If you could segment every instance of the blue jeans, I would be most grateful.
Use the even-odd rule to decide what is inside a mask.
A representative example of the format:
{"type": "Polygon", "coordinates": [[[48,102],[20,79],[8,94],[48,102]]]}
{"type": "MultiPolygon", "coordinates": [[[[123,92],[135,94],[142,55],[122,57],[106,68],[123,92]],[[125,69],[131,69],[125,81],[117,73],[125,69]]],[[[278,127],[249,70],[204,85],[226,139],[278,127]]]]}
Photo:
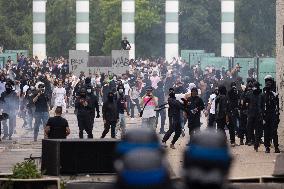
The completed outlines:
{"type": "Polygon", "coordinates": [[[39,128],[41,124],[45,127],[47,122],[49,118],[49,113],[47,112],[35,112],[34,117],[35,117],[34,132],[34,140],[37,140],[39,129],[39,128]]]}

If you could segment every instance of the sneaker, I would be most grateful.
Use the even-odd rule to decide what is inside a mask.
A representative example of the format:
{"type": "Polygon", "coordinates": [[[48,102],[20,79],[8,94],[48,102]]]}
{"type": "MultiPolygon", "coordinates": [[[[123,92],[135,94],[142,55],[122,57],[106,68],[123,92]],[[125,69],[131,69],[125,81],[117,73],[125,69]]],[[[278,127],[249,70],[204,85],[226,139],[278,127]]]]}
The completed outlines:
{"type": "Polygon", "coordinates": [[[231,147],[235,147],[236,145],[235,141],[234,143],[233,141],[231,144],[231,147]]]}
{"type": "Polygon", "coordinates": [[[167,142],[162,142],[162,147],[167,148],[168,147],[166,143],[167,142]]]}
{"type": "Polygon", "coordinates": [[[280,153],[280,149],[277,147],[275,147],[275,153],[280,153]]]}
{"type": "Polygon", "coordinates": [[[265,153],[270,153],[270,148],[267,147],[265,153]]]}
{"type": "Polygon", "coordinates": [[[182,134],[182,137],[185,137],[185,130],[183,128],[182,132],[181,136],[182,134]]]}
{"type": "Polygon", "coordinates": [[[2,138],[2,140],[6,140],[8,136],[5,136],[5,134],[2,138]]]}
{"type": "Polygon", "coordinates": [[[176,148],[173,143],[172,145],[171,143],[170,148],[172,149],[176,149],[176,148]]]}
{"type": "Polygon", "coordinates": [[[12,140],[12,137],[10,135],[8,140],[12,140]]]}

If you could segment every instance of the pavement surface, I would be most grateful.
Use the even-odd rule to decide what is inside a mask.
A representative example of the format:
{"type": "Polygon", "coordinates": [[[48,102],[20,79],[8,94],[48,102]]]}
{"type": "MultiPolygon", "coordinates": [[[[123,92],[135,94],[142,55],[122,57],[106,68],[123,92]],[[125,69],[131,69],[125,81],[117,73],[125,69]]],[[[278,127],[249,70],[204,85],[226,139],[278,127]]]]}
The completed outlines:
{"type": "MultiPolygon", "coordinates": [[[[41,157],[41,140],[43,137],[43,131],[41,128],[38,142],[33,142],[33,131],[22,128],[23,120],[17,117],[17,128],[12,140],[5,140],[0,141],[0,174],[12,173],[12,168],[16,163],[21,162],[32,154],[33,157],[41,157]]],[[[272,175],[277,154],[274,153],[273,147],[270,154],[265,154],[263,144],[260,148],[258,153],[255,152],[251,146],[238,146],[231,148],[234,159],[230,174],[230,178],[256,177],[272,175]]],[[[177,177],[181,176],[181,170],[183,153],[189,138],[187,129],[185,130],[186,136],[179,139],[176,144],[176,150],[167,148],[167,157],[171,167],[172,176],[177,177]]],[[[68,120],[71,131],[71,135],[67,138],[78,138],[78,130],[76,116],[73,114],[74,110],[70,109],[68,111],[73,113],[67,113],[64,117],[68,120]]],[[[102,118],[95,119],[95,124],[93,132],[95,138],[99,138],[103,130],[103,123],[102,118]]],[[[129,118],[126,119],[127,129],[141,126],[141,119],[137,117],[133,119],[129,118]]],[[[284,129],[279,127],[280,149],[283,150],[284,138],[284,129]]],[[[205,128],[207,124],[205,117],[202,117],[201,122],[203,123],[201,128],[205,128]]],[[[83,180],[87,178],[80,176],[78,177],[72,177],[72,179],[83,180]]],[[[100,181],[101,177],[95,177],[91,180],[100,181]]],[[[104,181],[113,179],[113,175],[104,179],[104,181]]],[[[168,124],[166,122],[166,128],[168,128],[168,124]]],[[[106,136],[110,138],[110,133],[106,136]]],[[[160,135],[161,139],[164,135],[160,135]]],[[[237,138],[236,142],[240,142],[237,138]]],[[[39,166],[41,162],[37,162],[39,166]]],[[[168,143],[170,145],[170,139],[168,143]]]]}

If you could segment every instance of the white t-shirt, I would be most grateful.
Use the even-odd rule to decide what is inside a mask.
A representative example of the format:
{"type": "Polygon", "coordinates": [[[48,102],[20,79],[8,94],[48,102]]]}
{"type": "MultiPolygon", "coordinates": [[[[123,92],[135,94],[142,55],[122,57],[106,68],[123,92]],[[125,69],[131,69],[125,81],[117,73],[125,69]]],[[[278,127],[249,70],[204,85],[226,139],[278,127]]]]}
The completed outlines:
{"type": "Polygon", "coordinates": [[[131,89],[129,84],[127,83],[124,84],[125,91],[125,95],[129,95],[130,91],[130,89],[131,89]]]}
{"type": "Polygon", "coordinates": [[[62,106],[65,102],[65,98],[66,92],[65,88],[61,87],[63,88],[60,88],[56,87],[55,89],[54,87],[53,94],[54,92],[55,104],[57,106],[62,106]]]}
{"type": "Polygon", "coordinates": [[[210,112],[211,114],[215,114],[215,101],[217,96],[215,95],[217,94],[211,94],[209,98],[209,102],[207,103],[209,103],[211,108],[210,107],[210,112]]]}
{"type": "MultiPolygon", "coordinates": [[[[155,106],[156,108],[154,101],[154,99],[153,99],[149,101],[145,107],[143,113],[142,118],[147,118],[156,117],[155,106]]],[[[145,97],[143,100],[142,98],[143,102],[143,108],[144,106],[149,99],[149,97],[145,97]]],[[[155,96],[156,101],[158,100],[155,96]]]]}

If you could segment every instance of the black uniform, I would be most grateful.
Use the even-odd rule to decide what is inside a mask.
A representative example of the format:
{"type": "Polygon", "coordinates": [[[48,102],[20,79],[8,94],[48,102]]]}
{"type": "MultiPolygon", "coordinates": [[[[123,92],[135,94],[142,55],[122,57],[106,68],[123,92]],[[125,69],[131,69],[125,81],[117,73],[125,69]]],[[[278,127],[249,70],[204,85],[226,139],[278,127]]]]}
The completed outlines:
{"type": "Polygon", "coordinates": [[[230,136],[230,140],[231,144],[235,144],[235,135],[237,127],[237,121],[239,117],[239,112],[238,114],[239,108],[238,110],[239,100],[239,94],[236,88],[236,86],[232,86],[232,87],[228,92],[228,114],[229,122],[228,127],[230,136]]]}
{"type": "Polygon", "coordinates": [[[177,100],[176,99],[175,97],[170,97],[168,100],[169,107],[168,111],[169,123],[169,129],[164,136],[163,140],[161,141],[164,143],[168,140],[173,132],[175,132],[175,134],[171,143],[174,145],[180,136],[182,132],[181,121],[181,117],[180,115],[183,108],[184,110],[184,105],[177,100]]]}
{"type": "Polygon", "coordinates": [[[248,93],[250,90],[247,89],[241,93],[240,96],[240,102],[239,104],[240,114],[239,137],[241,142],[239,143],[242,145],[243,145],[243,141],[245,136],[246,136],[246,144],[248,144],[247,135],[247,128],[248,108],[245,101],[247,97],[246,97],[248,93]]]}
{"type": "Polygon", "coordinates": [[[261,90],[258,88],[249,93],[249,95],[247,99],[248,107],[248,140],[250,143],[254,143],[254,147],[257,152],[257,148],[258,149],[262,135],[263,125],[263,116],[264,104],[263,95],[261,95],[261,90]]]}
{"type": "Polygon", "coordinates": [[[225,135],[225,128],[227,120],[228,101],[226,94],[226,87],[224,86],[219,86],[219,94],[216,98],[215,103],[215,109],[216,121],[218,130],[224,133],[225,135]]]}
{"type": "Polygon", "coordinates": [[[87,132],[88,136],[88,138],[93,138],[92,129],[91,115],[92,107],[90,102],[86,97],[86,95],[80,95],[75,104],[75,108],[77,111],[77,116],[79,131],[79,138],[83,138],[83,132],[84,130],[87,132]]]}
{"type": "Polygon", "coordinates": [[[204,103],[202,99],[198,96],[193,97],[192,95],[188,100],[187,103],[185,111],[186,111],[188,116],[188,120],[189,134],[192,135],[195,130],[200,130],[201,125],[200,120],[201,111],[204,109],[204,103]]]}
{"type": "Polygon", "coordinates": [[[111,137],[114,138],[115,138],[115,130],[117,122],[117,121],[119,118],[117,104],[117,103],[114,99],[113,94],[112,92],[112,96],[109,96],[108,94],[108,98],[107,100],[103,105],[102,109],[103,119],[105,123],[104,124],[104,130],[102,134],[101,138],[104,138],[111,128],[111,137]]]}
{"type": "Polygon", "coordinates": [[[278,136],[277,132],[279,121],[279,102],[278,95],[274,92],[267,88],[264,91],[263,95],[264,103],[264,144],[268,153],[270,151],[269,149],[271,145],[271,141],[273,140],[273,142],[275,149],[276,152],[279,151],[278,147],[279,145],[278,140],[278,136]]]}
{"type": "Polygon", "coordinates": [[[101,117],[100,116],[99,105],[98,99],[96,95],[95,96],[92,89],[92,92],[90,93],[87,92],[87,100],[90,104],[91,108],[91,130],[93,130],[94,120],[96,113],[97,111],[97,118],[101,117]]]}

